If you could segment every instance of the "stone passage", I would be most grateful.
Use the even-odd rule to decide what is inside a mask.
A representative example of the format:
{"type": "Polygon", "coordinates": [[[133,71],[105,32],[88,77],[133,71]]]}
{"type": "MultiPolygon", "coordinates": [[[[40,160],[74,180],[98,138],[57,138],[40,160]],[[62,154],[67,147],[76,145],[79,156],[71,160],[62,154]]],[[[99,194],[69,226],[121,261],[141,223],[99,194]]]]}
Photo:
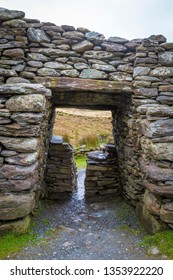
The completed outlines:
{"type": "Polygon", "coordinates": [[[86,198],[97,196],[101,197],[102,196],[115,195],[117,192],[119,188],[119,182],[118,161],[117,154],[115,146],[111,144],[108,144],[105,148],[105,152],[97,151],[91,152],[88,154],[87,163],[86,173],[85,184],[85,192],[86,198]]]}
{"type": "Polygon", "coordinates": [[[138,215],[148,231],[158,231],[166,227],[173,228],[173,85],[173,43],[168,43],[163,35],[153,35],[148,38],[129,40],[113,36],[106,40],[103,35],[80,27],[76,29],[69,25],[57,26],[52,23],[41,22],[38,20],[25,18],[24,12],[0,8],[0,152],[0,229],[10,229],[20,221],[24,220],[32,212],[39,197],[45,193],[45,180],[46,164],[52,127],[52,116],[55,108],[61,106],[113,110],[113,131],[118,160],[119,184],[121,194],[132,204],[136,207],[138,215]]]}
{"type": "Polygon", "coordinates": [[[77,182],[77,171],[73,156],[73,149],[70,144],[66,143],[63,143],[63,141],[60,137],[54,136],[53,135],[50,145],[47,161],[47,165],[46,172],[45,181],[47,185],[46,191],[46,195],[45,196],[50,199],[58,199],[58,200],[66,198],[71,194],[77,182]]]}

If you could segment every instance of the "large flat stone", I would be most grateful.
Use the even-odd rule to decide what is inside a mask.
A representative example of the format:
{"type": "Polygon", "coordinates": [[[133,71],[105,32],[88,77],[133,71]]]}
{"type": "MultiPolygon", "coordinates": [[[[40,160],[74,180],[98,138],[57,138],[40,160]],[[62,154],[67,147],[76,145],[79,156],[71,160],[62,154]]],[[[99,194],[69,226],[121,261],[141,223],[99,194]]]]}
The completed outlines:
{"type": "Polygon", "coordinates": [[[46,101],[44,96],[39,94],[33,94],[31,95],[26,95],[14,96],[7,100],[6,105],[5,103],[6,108],[10,110],[12,112],[40,112],[44,111],[46,105],[46,101]]]}
{"type": "Polygon", "coordinates": [[[38,153],[36,152],[34,153],[28,153],[16,155],[17,156],[6,157],[5,160],[7,162],[10,164],[20,165],[25,166],[33,164],[38,158],[38,153]]]}
{"type": "Polygon", "coordinates": [[[50,90],[45,88],[43,85],[39,84],[34,84],[22,83],[18,84],[14,83],[15,84],[6,84],[0,85],[0,94],[4,94],[6,95],[8,94],[13,95],[30,94],[36,94],[36,93],[40,94],[44,94],[45,96],[49,96],[51,95],[51,91],[50,90]]]}
{"type": "Polygon", "coordinates": [[[24,18],[25,14],[24,12],[15,10],[9,10],[5,8],[0,8],[0,20],[5,21],[17,18],[19,19],[20,18],[24,18]]]}
{"type": "Polygon", "coordinates": [[[40,77],[35,77],[34,80],[38,83],[40,83],[49,88],[64,91],[81,91],[102,92],[112,93],[121,92],[127,92],[132,93],[133,91],[131,82],[112,81],[108,81],[98,80],[100,81],[89,79],[82,79],[62,77],[48,77],[44,78],[40,77]]]}
{"type": "Polygon", "coordinates": [[[162,181],[160,182],[168,181],[172,181],[173,179],[173,169],[163,168],[159,167],[155,164],[151,162],[149,162],[141,158],[140,161],[140,165],[142,173],[145,174],[146,178],[153,179],[151,180],[158,181],[162,181]]]}
{"type": "Polygon", "coordinates": [[[166,197],[171,198],[173,198],[173,186],[167,185],[159,186],[161,185],[150,183],[149,181],[145,180],[144,179],[143,184],[145,187],[146,188],[151,192],[157,195],[166,197]]]}
{"type": "Polygon", "coordinates": [[[31,176],[37,169],[39,164],[35,163],[29,166],[22,166],[16,165],[4,164],[0,169],[0,173],[3,178],[6,179],[24,180],[31,176]]]}
{"type": "Polygon", "coordinates": [[[0,197],[0,220],[13,220],[27,216],[33,209],[35,206],[35,194],[33,193],[29,193],[31,194],[24,194],[20,195],[12,194],[1,194],[0,197]]]}
{"type": "Polygon", "coordinates": [[[34,152],[38,150],[39,148],[39,143],[37,139],[38,138],[29,138],[25,139],[21,137],[21,138],[8,137],[4,137],[0,136],[0,143],[5,146],[6,149],[13,150],[19,152],[34,152]]]}
{"type": "Polygon", "coordinates": [[[39,171],[35,171],[30,177],[24,180],[14,180],[0,181],[0,192],[3,193],[21,193],[23,191],[28,191],[34,189],[34,190],[37,189],[37,185],[39,185],[38,179],[39,181],[38,172],[39,171]]]}
{"type": "Polygon", "coordinates": [[[150,138],[156,138],[168,136],[172,136],[173,134],[173,119],[171,118],[169,119],[162,119],[151,122],[147,120],[143,120],[140,122],[141,128],[142,126],[142,131],[144,135],[150,138]]]}
{"type": "Polygon", "coordinates": [[[173,143],[153,143],[152,140],[148,139],[149,138],[142,137],[141,140],[141,145],[143,152],[149,157],[158,160],[168,160],[173,161],[173,143]]]}

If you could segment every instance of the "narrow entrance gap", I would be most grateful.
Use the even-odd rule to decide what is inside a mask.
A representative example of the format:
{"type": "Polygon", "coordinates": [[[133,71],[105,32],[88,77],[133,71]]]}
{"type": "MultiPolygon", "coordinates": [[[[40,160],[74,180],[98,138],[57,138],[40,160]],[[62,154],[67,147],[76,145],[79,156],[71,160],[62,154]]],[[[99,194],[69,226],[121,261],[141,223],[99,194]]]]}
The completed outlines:
{"type": "Polygon", "coordinates": [[[72,194],[72,198],[78,201],[84,200],[85,194],[85,188],[86,168],[86,164],[87,154],[92,151],[99,150],[101,151],[107,143],[113,143],[113,139],[112,126],[111,122],[112,120],[112,116],[111,111],[91,110],[86,109],[70,108],[56,108],[55,115],[53,130],[53,135],[61,135],[64,142],[70,143],[74,149],[74,156],[77,167],[77,184],[72,194]]]}

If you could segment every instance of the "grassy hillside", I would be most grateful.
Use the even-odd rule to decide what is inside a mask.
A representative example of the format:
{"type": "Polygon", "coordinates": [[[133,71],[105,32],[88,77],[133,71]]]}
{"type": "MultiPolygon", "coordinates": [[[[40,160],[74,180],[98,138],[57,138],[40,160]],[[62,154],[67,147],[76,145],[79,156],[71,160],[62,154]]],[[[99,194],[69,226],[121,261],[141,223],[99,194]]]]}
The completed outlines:
{"type": "Polygon", "coordinates": [[[82,110],[74,110],[76,109],[70,110],[66,109],[61,111],[56,111],[56,116],[53,131],[54,135],[59,135],[63,136],[65,142],[71,143],[73,147],[76,147],[84,144],[87,146],[94,146],[96,142],[102,143],[111,142],[113,141],[112,134],[112,126],[111,122],[112,120],[110,112],[94,111],[82,110]]]}

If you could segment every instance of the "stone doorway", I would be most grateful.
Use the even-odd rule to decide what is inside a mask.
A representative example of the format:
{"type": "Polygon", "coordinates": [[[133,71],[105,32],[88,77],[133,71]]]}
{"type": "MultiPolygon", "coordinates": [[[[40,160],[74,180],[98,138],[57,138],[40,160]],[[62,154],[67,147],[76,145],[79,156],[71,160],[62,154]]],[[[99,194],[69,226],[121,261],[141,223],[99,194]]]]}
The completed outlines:
{"type": "Polygon", "coordinates": [[[117,191],[118,185],[118,164],[117,153],[115,159],[115,153],[112,149],[114,140],[113,139],[112,111],[78,109],[76,108],[56,108],[55,113],[52,137],[48,153],[46,168],[46,175],[45,179],[47,187],[46,190],[46,198],[61,200],[70,196],[74,190],[76,191],[78,196],[83,197],[86,192],[86,198],[90,198],[95,195],[109,196],[117,191]],[[78,161],[81,167],[77,170],[74,163],[74,157],[78,168],[78,161]],[[77,184],[76,176],[80,181],[83,180],[82,184],[77,184]],[[108,143],[112,143],[107,147],[106,147],[108,143]],[[115,164],[115,168],[110,165],[115,164]],[[63,136],[54,136],[58,134],[63,136]]]}

